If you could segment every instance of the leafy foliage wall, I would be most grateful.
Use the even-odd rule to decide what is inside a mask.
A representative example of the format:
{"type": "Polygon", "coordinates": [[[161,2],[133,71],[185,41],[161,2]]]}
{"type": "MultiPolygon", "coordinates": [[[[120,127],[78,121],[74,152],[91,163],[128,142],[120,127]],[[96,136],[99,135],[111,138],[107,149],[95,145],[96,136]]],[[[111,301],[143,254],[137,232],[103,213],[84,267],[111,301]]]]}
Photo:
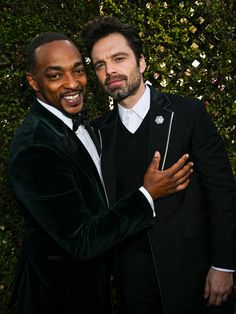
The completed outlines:
{"type": "MultiPolygon", "coordinates": [[[[134,24],[139,30],[144,42],[145,54],[148,65],[145,76],[153,85],[163,91],[182,94],[186,96],[202,98],[205,102],[226,142],[233,167],[236,173],[235,121],[236,113],[235,59],[236,45],[234,40],[235,32],[235,15],[234,0],[164,1],[156,0],[148,1],[106,0],[102,1],[84,0],[53,0],[0,0],[0,99],[0,259],[0,314],[8,313],[6,307],[9,297],[9,289],[14,273],[17,253],[21,237],[21,222],[18,205],[15,200],[8,185],[5,170],[8,147],[16,128],[20,124],[32,101],[32,94],[27,85],[24,76],[24,52],[31,39],[40,32],[51,30],[62,32],[71,37],[80,45],[79,34],[82,25],[90,19],[100,14],[107,15],[115,15],[126,21],[134,24]]],[[[97,86],[97,81],[88,65],[89,85],[87,92],[87,106],[94,118],[108,109],[108,102],[97,86]]]]}

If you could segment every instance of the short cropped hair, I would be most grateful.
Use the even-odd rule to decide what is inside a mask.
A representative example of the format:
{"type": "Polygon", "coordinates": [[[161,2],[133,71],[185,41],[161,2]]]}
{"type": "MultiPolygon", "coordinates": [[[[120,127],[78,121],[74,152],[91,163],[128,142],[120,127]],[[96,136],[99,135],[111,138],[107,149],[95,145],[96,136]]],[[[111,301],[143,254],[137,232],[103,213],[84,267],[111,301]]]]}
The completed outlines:
{"type": "Polygon", "coordinates": [[[90,57],[91,57],[91,52],[94,45],[98,40],[107,36],[114,33],[118,33],[124,36],[127,40],[128,44],[133,51],[138,62],[142,54],[142,42],[138,32],[136,28],[126,23],[122,23],[117,17],[111,16],[102,16],[104,17],[99,17],[87,23],[82,30],[81,35],[84,45],[87,50],[90,57]]]}
{"type": "Polygon", "coordinates": [[[69,41],[75,45],[72,40],[62,33],[54,32],[48,31],[50,32],[45,32],[41,34],[36,36],[31,42],[28,47],[26,53],[26,70],[30,72],[31,72],[35,69],[36,63],[35,54],[35,50],[39,47],[47,43],[55,41],[64,40],[69,41]]]}

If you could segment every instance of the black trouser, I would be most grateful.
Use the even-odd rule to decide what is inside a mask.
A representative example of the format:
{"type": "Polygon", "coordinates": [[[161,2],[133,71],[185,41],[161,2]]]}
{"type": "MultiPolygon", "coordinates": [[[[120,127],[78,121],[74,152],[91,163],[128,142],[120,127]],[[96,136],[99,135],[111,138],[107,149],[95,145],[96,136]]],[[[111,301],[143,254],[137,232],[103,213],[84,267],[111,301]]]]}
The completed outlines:
{"type": "Polygon", "coordinates": [[[120,314],[164,314],[159,290],[149,243],[147,235],[145,233],[134,237],[123,243],[117,255],[116,266],[116,275],[118,302],[120,311],[120,314]]]}

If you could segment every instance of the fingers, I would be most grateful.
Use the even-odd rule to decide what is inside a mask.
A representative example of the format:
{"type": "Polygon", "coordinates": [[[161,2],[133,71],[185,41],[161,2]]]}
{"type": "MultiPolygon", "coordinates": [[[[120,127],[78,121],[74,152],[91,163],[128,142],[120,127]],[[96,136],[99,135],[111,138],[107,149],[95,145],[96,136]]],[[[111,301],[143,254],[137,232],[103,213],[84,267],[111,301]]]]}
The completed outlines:
{"type": "Polygon", "coordinates": [[[211,291],[210,296],[209,294],[208,303],[207,301],[208,306],[216,306],[221,304],[222,303],[222,299],[221,295],[216,294],[211,291]]]}
{"type": "Polygon", "coordinates": [[[144,177],[144,183],[143,185],[149,193],[154,199],[165,197],[169,195],[185,189],[189,184],[189,177],[192,172],[191,168],[193,165],[192,161],[186,164],[187,159],[190,158],[188,154],[183,155],[173,166],[163,171],[159,170],[160,162],[161,157],[159,152],[156,151],[153,158],[151,163],[144,177]]]}
{"type": "Polygon", "coordinates": [[[176,190],[176,192],[179,192],[185,189],[186,189],[186,188],[189,184],[190,180],[188,179],[182,184],[177,185],[176,190]]]}
{"type": "Polygon", "coordinates": [[[212,294],[211,293],[207,303],[209,307],[210,306],[219,306],[228,299],[228,298],[230,294],[226,293],[222,295],[212,294]]]}
{"type": "Polygon", "coordinates": [[[160,153],[157,151],[156,151],[153,158],[151,163],[148,169],[150,171],[155,171],[159,169],[160,160],[161,156],[160,158],[160,153]]]}
{"type": "Polygon", "coordinates": [[[216,270],[212,268],[211,268],[208,273],[206,280],[204,294],[204,298],[207,299],[207,305],[211,307],[212,306],[218,306],[222,304],[222,302],[226,301],[231,293],[231,292],[233,285],[233,274],[232,272],[228,272],[216,270]]]}
{"type": "Polygon", "coordinates": [[[186,162],[189,157],[189,155],[188,154],[184,154],[174,165],[167,169],[167,172],[168,170],[170,176],[175,174],[176,173],[181,169],[182,169],[186,162]]]}
{"type": "MultiPolygon", "coordinates": [[[[172,176],[176,174],[177,174],[176,179],[177,180],[178,180],[186,174],[189,176],[188,172],[193,165],[193,163],[191,162],[186,165],[185,164],[189,156],[188,154],[184,154],[175,164],[166,170],[165,171],[168,176],[172,176]]],[[[161,157],[159,152],[157,151],[156,151],[153,158],[151,163],[148,169],[150,171],[155,171],[159,169],[160,161],[161,157]]]]}
{"type": "Polygon", "coordinates": [[[190,162],[189,163],[176,173],[175,176],[176,180],[178,185],[180,185],[186,181],[189,177],[192,172],[193,172],[192,168],[194,163],[190,162]]]}
{"type": "Polygon", "coordinates": [[[204,298],[207,299],[209,298],[210,291],[210,287],[208,281],[206,281],[204,291],[204,298]]]}
{"type": "Polygon", "coordinates": [[[229,291],[225,293],[222,297],[222,301],[225,302],[227,300],[231,293],[231,288],[229,291]]]}
{"type": "Polygon", "coordinates": [[[231,289],[228,290],[224,292],[219,291],[215,292],[216,291],[210,291],[208,301],[208,306],[218,306],[220,305],[227,300],[231,293],[231,289]]]}
{"type": "Polygon", "coordinates": [[[184,160],[187,160],[188,156],[189,155],[185,155],[174,165],[174,169],[172,167],[166,170],[165,171],[169,178],[172,178],[172,182],[173,186],[172,185],[173,191],[171,192],[178,192],[184,190],[188,186],[190,181],[189,178],[189,177],[193,171],[193,169],[192,171],[193,163],[191,162],[184,166],[183,165],[184,160]],[[182,166],[182,168],[178,168],[180,167],[181,164],[182,166]],[[176,173],[171,174],[173,171],[176,173]]]}

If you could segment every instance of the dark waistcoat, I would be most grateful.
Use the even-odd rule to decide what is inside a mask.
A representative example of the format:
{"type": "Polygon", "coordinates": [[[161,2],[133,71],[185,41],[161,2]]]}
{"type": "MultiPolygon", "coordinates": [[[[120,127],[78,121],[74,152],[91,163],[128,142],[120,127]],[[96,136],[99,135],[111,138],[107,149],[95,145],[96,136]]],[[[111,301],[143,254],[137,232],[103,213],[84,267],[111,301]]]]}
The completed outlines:
{"type": "MultiPolygon", "coordinates": [[[[132,190],[139,188],[143,185],[143,178],[145,173],[147,169],[147,152],[148,134],[149,117],[148,113],[139,127],[133,135],[123,124],[119,118],[117,133],[116,152],[116,164],[117,182],[116,199],[118,200],[125,196],[132,190]]],[[[126,243],[130,242],[129,243],[129,247],[134,247],[143,251],[148,252],[150,251],[150,247],[147,236],[147,232],[143,231],[127,240],[126,243]]]]}
{"type": "Polygon", "coordinates": [[[118,124],[116,157],[117,177],[117,200],[124,196],[132,190],[137,188],[143,185],[143,177],[146,171],[147,148],[148,132],[148,117],[147,115],[138,129],[134,134],[130,133],[122,123],[120,119],[118,124]]]}
{"type": "MultiPolygon", "coordinates": [[[[143,287],[144,293],[151,293],[145,302],[149,303],[150,299],[154,301],[153,310],[158,308],[158,313],[163,313],[161,300],[159,290],[152,288],[157,286],[155,270],[153,266],[153,259],[149,240],[147,230],[145,230],[127,239],[119,246],[116,259],[117,263],[115,274],[116,274],[120,293],[125,289],[124,286],[129,287],[129,283],[133,282],[135,287],[137,282],[143,287]],[[127,265],[132,265],[136,264],[136,261],[139,261],[137,271],[131,272],[128,269],[130,280],[126,281],[126,277],[127,265]],[[141,270],[145,270],[143,275],[139,273],[141,270]],[[149,281],[145,279],[149,277],[149,281]]],[[[130,133],[119,119],[118,124],[116,150],[116,158],[117,188],[116,195],[118,199],[126,194],[133,189],[137,189],[143,185],[143,178],[147,168],[148,135],[149,125],[149,114],[147,114],[140,126],[134,134],[130,133]]],[[[137,295],[135,294],[129,297],[129,303],[138,302],[136,299],[137,295]]],[[[121,301],[121,313],[125,312],[122,306],[123,301],[121,301]]],[[[132,292],[132,283],[130,288],[132,292]]]]}

